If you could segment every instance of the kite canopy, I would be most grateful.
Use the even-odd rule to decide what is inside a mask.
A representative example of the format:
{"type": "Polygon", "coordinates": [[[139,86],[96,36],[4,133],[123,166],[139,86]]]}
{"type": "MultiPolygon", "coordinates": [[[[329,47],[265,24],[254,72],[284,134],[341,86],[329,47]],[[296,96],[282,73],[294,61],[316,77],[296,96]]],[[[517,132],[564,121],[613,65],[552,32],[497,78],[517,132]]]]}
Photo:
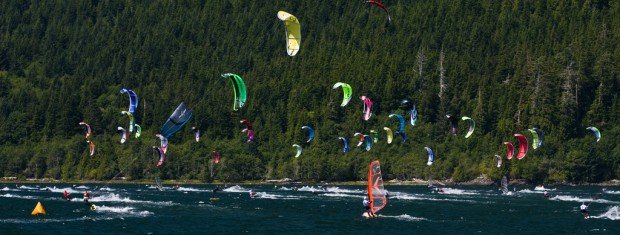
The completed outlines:
{"type": "Polygon", "coordinates": [[[373,141],[371,136],[367,135],[363,135],[365,144],[365,150],[367,151],[371,150],[373,141]]]}
{"type": "Polygon", "coordinates": [[[406,109],[409,110],[410,116],[410,124],[413,126],[415,126],[417,119],[417,114],[418,116],[417,110],[415,105],[413,105],[411,101],[407,99],[405,99],[401,101],[401,104],[405,105],[406,109]]]}
{"type": "Polygon", "coordinates": [[[127,111],[122,111],[121,113],[122,115],[126,115],[128,117],[129,121],[129,132],[133,132],[134,127],[135,125],[135,121],[133,116],[132,113],[131,113],[127,111]]]}
{"type": "Polygon", "coordinates": [[[168,138],[177,132],[191,119],[192,115],[192,111],[186,107],[186,106],[182,101],[179,105],[171,115],[162,127],[160,133],[163,137],[168,138]]]}
{"type": "Polygon", "coordinates": [[[160,134],[156,134],[156,138],[157,136],[160,140],[160,148],[164,154],[167,152],[168,143],[168,139],[160,134]]]}
{"type": "Polygon", "coordinates": [[[456,136],[458,131],[457,130],[458,125],[458,121],[456,117],[450,114],[449,114],[445,116],[449,121],[451,126],[450,130],[452,134],[456,136]]]}
{"type": "Polygon", "coordinates": [[[342,151],[345,153],[349,151],[349,142],[347,138],[343,137],[338,137],[342,142],[343,143],[343,147],[342,151]]]}
{"type": "Polygon", "coordinates": [[[536,149],[541,146],[542,146],[544,139],[544,132],[541,130],[535,127],[528,129],[532,134],[533,138],[532,148],[534,149],[536,149]]]}
{"type": "Polygon", "coordinates": [[[386,131],[387,144],[391,144],[393,140],[393,133],[391,129],[387,127],[382,128],[386,131]]]}
{"type": "Polygon", "coordinates": [[[86,137],[87,141],[90,137],[91,135],[92,134],[90,125],[84,122],[80,122],[79,125],[83,125],[86,126],[87,131],[86,129],[85,139],[86,137]]]}
{"type": "Polygon", "coordinates": [[[413,105],[413,107],[410,112],[410,124],[413,126],[415,126],[417,119],[418,113],[415,105],[413,105]]]}
{"type": "Polygon", "coordinates": [[[132,90],[124,88],[123,87],[120,91],[120,93],[127,93],[129,97],[129,107],[127,111],[132,114],[134,113],[138,105],[138,98],[135,92],[132,90]]]}
{"type": "Polygon", "coordinates": [[[503,142],[504,146],[505,144],[507,148],[507,153],[506,158],[509,160],[511,160],[514,154],[514,147],[512,143],[510,142],[503,142]]]}
{"type": "Polygon", "coordinates": [[[427,147],[425,147],[426,152],[427,150],[428,158],[427,165],[430,166],[433,164],[435,156],[433,150],[431,148],[427,147]]]}
{"type": "Polygon", "coordinates": [[[291,145],[296,148],[296,153],[295,158],[297,158],[301,155],[302,151],[302,147],[299,145],[295,144],[291,145]]]}
{"type": "Polygon", "coordinates": [[[332,89],[335,89],[339,87],[342,87],[343,94],[343,98],[342,102],[340,106],[342,107],[346,106],[351,99],[352,95],[352,89],[350,85],[346,83],[338,82],[333,85],[332,89]]]}
{"type": "Polygon", "coordinates": [[[519,152],[517,155],[517,159],[520,160],[527,154],[528,148],[528,144],[527,140],[525,136],[521,134],[514,134],[514,136],[518,139],[519,143],[519,152]]]}
{"type": "Polygon", "coordinates": [[[230,73],[226,73],[221,75],[222,77],[227,78],[230,80],[233,87],[234,96],[233,109],[235,111],[236,111],[240,108],[241,108],[245,105],[247,97],[247,93],[246,86],[244,81],[239,75],[230,73]]]}
{"type": "Polygon", "coordinates": [[[195,141],[198,142],[199,142],[200,137],[201,133],[199,129],[198,128],[194,126],[193,128],[192,126],[192,130],[194,130],[195,134],[195,141]]]}
{"type": "Polygon", "coordinates": [[[135,124],[136,131],[135,136],[135,138],[139,138],[141,135],[141,126],[137,124],[135,124]]]}
{"type": "Polygon", "coordinates": [[[246,143],[252,143],[254,141],[255,137],[255,132],[253,130],[249,129],[245,128],[247,129],[243,129],[242,132],[246,133],[247,140],[246,143]]]}
{"type": "Polygon", "coordinates": [[[126,142],[127,136],[127,131],[122,127],[118,126],[117,129],[117,130],[120,134],[121,136],[120,143],[122,144],[126,142]]]}
{"type": "Polygon", "coordinates": [[[389,116],[390,118],[395,117],[396,117],[399,123],[398,130],[396,133],[402,137],[403,143],[406,142],[407,138],[406,134],[405,133],[405,129],[406,125],[405,120],[402,115],[398,114],[390,114],[389,116]]]}
{"type": "Polygon", "coordinates": [[[378,132],[375,130],[370,130],[370,135],[372,136],[373,142],[373,143],[377,143],[379,139],[378,132]]]}
{"type": "Polygon", "coordinates": [[[90,156],[93,156],[95,152],[96,145],[92,141],[88,140],[87,142],[89,146],[89,150],[90,156]]]}
{"type": "Polygon", "coordinates": [[[313,128],[309,126],[302,126],[302,129],[308,130],[308,134],[309,136],[307,141],[306,141],[307,143],[311,142],[314,138],[315,136],[315,132],[313,128]]]}
{"type": "Polygon", "coordinates": [[[220,160],[220,155],[218,151],[213,151],[213,162],[214,164],[218,164],[220,160]]]}
{"type": "Polygon", "coordinates": [[[369,120],[372,114],[372,109],[373,103],[369,97],[365,96],[361,96],[360,98],[363,102],[363,119],[367,121],[368,120],[369,120]]]}
{"type": "Polygon", "coordinates": [[[241,131],[247,134],[247,143],[249,143],[253,142],[255,137],[255,132],[254,134],[252,123],[248,120],[244,118],[242,118],[239,122],[247,126],[241,131]]]}
{"type": "Polygon", "coordinates": [[[400,132],[404,133],[406,124],[405,125],[405,120],[402,115],[398,114],[390,114],[389,117],[391,118],[396,117],[398,122],[399,122],[398,131],[396,132],[400,132]]]}
{"type": "Polygon", "coordinates": [[[353,136],[358,137],[358,144],[355,146],[360,147],[364,142],[364,134],[357,132],[353,134],[355,135],[353,136]]]}
{"type": "Polygon", "coordinates": [[[253,130],[253,128],[252,124],[248,119],[242,118],[240,121],[240,123],[244,124],[247,127],[244,129],[253,130]]]}
{"type": "Polygon", "coordinates": [[[475,123],[474,120],[469,117],[465,116],[464,116],[460,119],[462,120],[466,120],[468,123],[468,131],[465,136],[465,138],[469,138],[474,131],[475,127],[475,123]]]}
{"type": "Polygon", "coordinates": [[[166,159],[164,151],[159,147],[155,146],[153,146],[154,152],[158,155],[159,159],[158,164],[157,162],[156,166],[159,167],[163,166],[164,162],[166,159]]]}
{"type": "Polygon", "coordinates": [[[277,16],[280,20],[284,22],[286,31],[285,30],[287,53],[290,56],[294,56],[298,53],[300,49],[301,39],[301,28],[299,20],[294,16],[289,13],[282,11],[277,12],[277,16]]]}
{"type": "Polygon", "coordinates": [[[388,23],[391,23],[391,17],[387,9],[383,3],[379,0],[370,0],[366,1],[367,4],[376,6],[377,7],[382,9],[387,15],[388,19],[388,23]]]}
{"type": "Polygon", "coordinates": [[[500,168],[502,164],[502,160],[501,156],[497,155],[495,155],[495,156],[497,163],[497,168],[500,168]]]}
{"type": "Polygon", "coordinates": [[[599,142],[601,138],[601,134],[598,128],[591,126],[592,127],[587,127],[586,129],[591,131],[595,136],[596,140],[596,142],[599,142]]]}
{"type": "Polygon", "coordinates": [[[385,207],[388,203],[383,183],[379,160],[374,160],[376,161],[371,162],[369,166],[368,172],[367,191],[369,200],[370,198],[371,209],[373,213],[376,213],[385,207]]]}

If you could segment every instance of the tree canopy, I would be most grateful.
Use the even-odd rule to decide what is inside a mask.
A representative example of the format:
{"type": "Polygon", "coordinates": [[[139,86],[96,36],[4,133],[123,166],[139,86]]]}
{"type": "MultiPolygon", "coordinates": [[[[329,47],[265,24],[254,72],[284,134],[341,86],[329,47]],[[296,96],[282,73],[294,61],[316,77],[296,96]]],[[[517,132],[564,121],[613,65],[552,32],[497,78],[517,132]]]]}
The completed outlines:
{"type": "Polygon", "coordinates": [[[435,177],[464,181],[485,173],[498,180],[503,174],[536,182],[598,182],[620,177],[620,37],[620,2],[604,0],[545,1],[442,0],[434,1],[384,1],[392,19],[388,24],[385,14],[359,1],[248,1],[227,0],[175,1],[88,1],[68,0],[32,1],[5,0],[0,2],[0,175],[60,179],[109,179],[120,174],[135,180],[157,175],[164,179],[188,179],[232,181],[285,178],[338,181],[364,179],[368,162],[380,158],[385,180],[435,177]],[[151,148],[159,143],[155,135],[177,105],[183,101],[194,113],[187,126],[170,138],[166,164],[161,168],[154,167],[159,158],[151,148]],[[534,126],[545,132],[544,144],[520,160],[513,159],[497,169],[494,154],[505,155],[504,141],[516,142],[515,132],[531,137],[528,129],[534,126]],[[117,126],[127,125],[127,118],[119,113],[127,107],[127,95],[118,92],[123,88],[132,88],[140,98],[134,117],[143,130],[140,138],[129,137],[126,144],[118,144],[117,126]],[[393,144],[386,144],[383,126],[396,130],[396,122],[387,116],[392,113],[409,115],[400,101],[408,98],[418,109],[418,122],[406,127],[407,143],[395,137],[393,144]],[[299,18],[302,39],[300,49],[293,58],[287,55],[285,26],[276,15],[281,9],[299,18]],[[237,111],[230,109],[235,95],[229,81],[220,76],[226,72],[241,75],[247,87],[247,103],[237,111]],[[466,122],[458,122],[459,134],[452,136],[446,114],[471,117],[477,125],[473,135],[465,139],[466,122]],[[355,147],[354,132],[369,134],[371,129],[381,133],[370,151],[355,147]],[[340,107],[342,91],[331,89],[335,82],[350,83],[354,97],[346,107],[340,107]],[[96,153],[90,157],[81,121],[91,124],[96,153]],[[367,122],[362,119],[362,95],[373,99],[373,115],[367,122]],[[247,143],[240,118],[251,120],[256,137],[254,143],[247,143]],[[427,167],[425,145],[434,149],[435,164],[427,167]],[[596,143],[587,127],[596,125],[602,134],[601,142],[596,143]],[[343,153],[339,135],[351,139],[351,151],[343,153]],[[304,125],[312,125],[317,137],[308,144],[304,125]],[[195,141],[191,125],[201,129],[200,143],[195,141]],[[292,144],[301,144],[304,153],[297,159],[292,144]],[[212,166],[213,150],[222,154],[220,163],[212,166]]]}

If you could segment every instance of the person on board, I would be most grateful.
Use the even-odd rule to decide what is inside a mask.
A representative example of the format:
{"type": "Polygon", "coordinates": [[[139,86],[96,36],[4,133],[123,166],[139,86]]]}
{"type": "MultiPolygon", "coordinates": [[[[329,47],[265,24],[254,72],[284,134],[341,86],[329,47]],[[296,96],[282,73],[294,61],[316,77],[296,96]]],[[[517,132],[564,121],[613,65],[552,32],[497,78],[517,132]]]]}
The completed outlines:
{"type": "Polygon", "coordinates": [[[70,197],[70,194],[65,190],[64,189],[63,198],[68,201],[71,199],[70,197]]]}
{"type": "Polygon", "coordinates": [[[216,186],[212,191],[213,195],[214,194],[219,191],[221,190],[220,186],[216,186]]]}
{"type": "Polygon", "coordinates": [[[95,208],[93,203],[89,202],[89,199],[91,199],[91,195],[89,191],[85,191],[83,195],[83,200],[86,205],[92,210],[96,209],[95,208]]]}
{"type": "Polygon", "coordinates": [[[250,198],[255,198],[256,196],[256,192],[254,190],[250,190],[249,193],[250,198]]]}
{"type": "Polygon", "coordinates": [[[587,218],[588,220],[589,216],[588,207],[583,201],[580,207],[580,210],[586,220],[587,218]]]}
{"type": "Polygon", "coordinates": [[[85,191],[83,195],[83,199],[86,201],[91,198],[91,195],[89,191],[85,191]]]}
{"type": "Polygon", "coordinates": [[[368,196],[365,196],[363,201],[363,205],[366,213],[367,213],[369,217],[376,217],[376,216],[372,211],[371,204],[371,200],[370,202],[368,196]]]}
{"type": "Polygon", "coordinates": [[[548,199],[550,196],[548,192],[546,191],[544,191],[543,196],[548,199]]]}

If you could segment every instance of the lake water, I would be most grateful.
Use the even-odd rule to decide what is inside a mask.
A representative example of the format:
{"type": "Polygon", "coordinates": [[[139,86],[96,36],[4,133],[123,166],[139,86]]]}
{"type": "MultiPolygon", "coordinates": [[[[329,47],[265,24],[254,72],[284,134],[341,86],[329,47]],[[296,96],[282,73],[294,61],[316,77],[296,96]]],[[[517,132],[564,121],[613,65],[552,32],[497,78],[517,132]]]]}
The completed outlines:
{"type": "Polygon", "coordinates": [[[306,185],[274,186],[229,186],[217,193],[218,201],[210,201],[214,185],[185,185],[176,190],[166,186],[162,192],[150,185],[78,185],[74,186],[63,184],[0,184],[0,234],[31,234],[54,233],[76,234],[89,233],[114,234],[221,234],[225,233],[294,234],[323,234],[327,233],[350,234],[368,233],[395,234],[470,234],[475,233],[492,234],[554,234],[601,233],[620,234],[620,187],[609,187],[604,192],[601,187],[550,187],[550,199],[543,198],[543,191],[536,190],[532,187],[519,186],[507,195],[503,195],[496,187],[461,187],[445,188],[443,193],[434,193],[425,186],[385,186],[390,193],[389,205],[379,212],[380,217],[373,219],[365,219],[361,217],[365,186],[306,185]],[[99,207],[93,212],[82,201],[82,193],[86,190],[92,190],[93,197],[91,201],[99,207]],[[36,217],[29,215],[39,200],[44,206],[48,215],[36,217]],[[578,210],[582,201],[590,205],[591,219],[585,220],[578,210]],[[74,199],[68,201],[62,199],[62,193],[66,189],[74,199]],[[252,199],[247,192],[251,189],[258,191],[257,197],[252,199]]]}

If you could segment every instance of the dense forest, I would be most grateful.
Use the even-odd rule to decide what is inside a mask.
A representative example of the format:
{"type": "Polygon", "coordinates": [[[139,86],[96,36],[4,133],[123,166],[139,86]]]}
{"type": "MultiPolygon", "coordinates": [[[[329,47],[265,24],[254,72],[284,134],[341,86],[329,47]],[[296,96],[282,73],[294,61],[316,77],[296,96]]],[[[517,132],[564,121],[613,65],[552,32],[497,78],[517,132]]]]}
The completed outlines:
{"type": "Polygon", "coordinates": [[[256,180],[288,178],[307,181],[341,181],[365,179],[369,161],[380,158],[385,180],[421,178],[470,180],[484,174],[498,180],[503,175],[536,183],[565,182],[583,183],[618,179],[620,170],[620,1],[603,0],[513,1],[477,0],[438,0],[434,1],[384,0],[392,20],[389,24],[385,11],[358,1],[259,1],[237,0],[157,1],[52,0],[48,1],[8,0],[0,1],[0,176],[70,180],[108,180],[119,175],[135,180],[156,177],[179,180],[224,181],[256,180]],[[160,144],[155,135],[181,101],[193,111],[193,117],[183,129],[171,137],[164,166],[154,167],[160,157],[151,148],[160,144]],[[126,143],[120,144],[117,126],[127,127],[127,117],[120,114],[129,104],[127,95],[119,92],[123,88],[131,88],[140,96],[135,118],[143,130],[140,139],[131,135],[126,143]],[[506,140],[518,146],[514,133],[524,134],[531,142],[533,126],[545,131],[543,146],[530,150],[522,160],[506,160],[506,140]],[[397,137],[387,145],[383,126],[396,129],[397,123],[389,114],[409,115],[401,100],[408,99],[418,108],[418,122],[406,127],[407,143],[397,137]],[[294,14],[301,23],[301,50],[293,57],[287,55],[284,23],[275,16],[281,10],[294,14]],[[233,112],[234,93],[230,82],[220,74],[233,72],[244,78],[249,96],[245,107],[233,112]],[[459,120],[457,135],[452,135],[446,114],[471,117],[477,124],[472,137],[464,138],[468,123],[459,120]],[[356,132],[370,133],[370,129],[379,132],[379,140],[369,151],[357,146],[356,132]],[[353,100],[341,108],[342,90],[331,88],[337,82],[346,82],[353,88],[353,100]],[[91,157],[80,121],[90,123],[97,152],[91,157]],[[247,144],[240,118],[252,120],[257,139],[247,144]],[[372,118],[363,121],[361,95],[370,97],[374,102],[372,118]],[[304,125],[313,126],[317,137],[308,144],[304,125]],[[434,165],[427,166],[426,145],[436,152],[434,165]],[[339,136],[350,138],[351,150],[343,154],[339,136]],[[587,127],[596,126],[603,136],[598,143],[587,127]],[[192,125],[203,131],[199,142],[195,142],[192,125]],[[212,163],[214,149],[222,155],[219,164],[212,163]],[[299,144],[304,152],[296,159],[293,144],[299,144]],[[496,167],[495,154],[505,157],[503,166],[496,167]]]}

